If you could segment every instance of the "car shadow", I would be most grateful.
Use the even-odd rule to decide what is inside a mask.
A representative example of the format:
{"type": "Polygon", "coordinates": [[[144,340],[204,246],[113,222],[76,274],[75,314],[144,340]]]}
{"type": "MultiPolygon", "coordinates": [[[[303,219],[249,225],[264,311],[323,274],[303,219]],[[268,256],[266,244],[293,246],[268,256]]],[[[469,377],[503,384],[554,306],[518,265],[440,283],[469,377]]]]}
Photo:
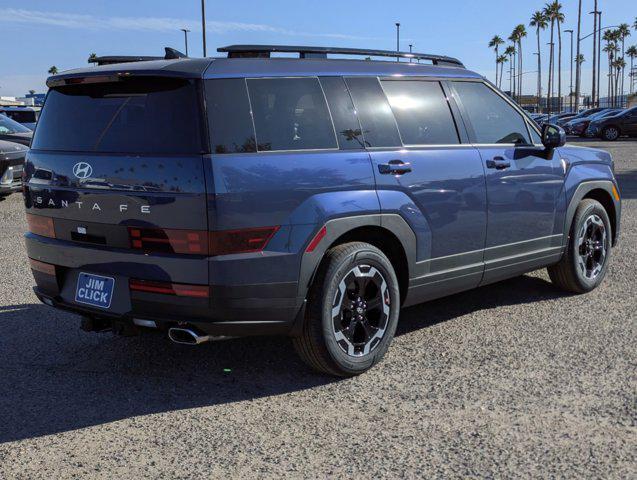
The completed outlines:
{"type": "MultiPolygon", "coordinates": [[[[134,337],[119,337],[108,334],[89,334],[79,330],[79,317],[38,304],[0,306],[0,443],[63,432],[149,414],[223,404],[296,392],[339,381],[333,378],[311,372],[296,356],[289,338],[267,337],[242,338],[206,344],[194,347],[173,344],[160,334],[144,334],[134,337]]],[[[402,335],[479,310],[556,298],[564,295],[541,278],[525,276],[402,310],[397,334],[402,335]]]]}

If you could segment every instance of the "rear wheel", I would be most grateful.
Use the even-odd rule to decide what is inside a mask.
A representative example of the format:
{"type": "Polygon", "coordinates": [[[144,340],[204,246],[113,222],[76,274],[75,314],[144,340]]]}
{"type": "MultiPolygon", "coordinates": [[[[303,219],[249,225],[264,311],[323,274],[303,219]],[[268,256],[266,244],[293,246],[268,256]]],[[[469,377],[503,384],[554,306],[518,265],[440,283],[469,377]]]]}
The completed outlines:
{"type": "Polygon", "coordinates": [[[549,275],[553,283],[563,289],[577,293],[583,293],[593,290],[602,282],[608,267],[611,249],[611,228],[608,214],[602,205],[595,200],[587,199],[581,201],[577,209],[572,224],[567,249],[562,259],[559,263],[548,268],[549,275]]]}
{"type": "Polygon", "coordinates": [[[602,131],[602,139],[609,141],[613,141],[618,139],[620,135],[619,129],[617,127],[613,126],[607,126],[609,127],[605,127],[602,131]]]}
{"type": "Polygon", "coordinates": [[[393,339],[399,315],[400,301],[398,283],[393,267],[385,255],[378,248],[366,243],[354,242],[337,246],[327,252],[310,290],[307,312],[301,335],[294,339],[295,350],[309,366],[320,372],[338,376],[351,376],[363,373],[381,360],[393,339]]]}

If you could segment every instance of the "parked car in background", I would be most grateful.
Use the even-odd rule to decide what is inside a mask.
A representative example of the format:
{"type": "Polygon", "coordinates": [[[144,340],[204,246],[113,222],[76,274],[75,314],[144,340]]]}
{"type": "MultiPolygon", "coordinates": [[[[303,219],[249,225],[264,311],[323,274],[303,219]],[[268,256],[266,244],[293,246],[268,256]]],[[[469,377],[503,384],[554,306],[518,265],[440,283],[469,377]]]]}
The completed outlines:
{"type": "Polygon", "coordinates": [[[28,148],[21,144],[0,140],[0,196],[6,196],[21,189],[21,181],[25,158],[28,148]]]}
{"type": "Polygon", "coordinates": [[[563,128],[568,135],[575,135],[579,136],[584,137],[589,124],[591,121],[608,116],[621,112],[621,109],[612,109],[608,108],[599,111],[593,114],[583,118],[575,119],[569,121],[565,123],[563,128]]]}
{"type": "Polygon", "coordinates": [[[31,130],[34,130],[40,115],[41,107],[11,106],[0,106],[0,114],[3,114],[9,117],[15,121],[23,125],[31,130]]]}
{"type": "Polygon", "coordinates": [[[0,114],[0,140],[2,140],[19,143],[28,147],[29,146],[33,135],[33,131],[21,124],[4,115],[0,114]]]}
{"type": "MultiPolygon", "coordinates": [[[[454,58],[424,54],[314,47],[236,45],[221,49],[229,58],[176,58],[116,64],[64,72],[46,80],[50,90],[26,161],[24,193],[29,232],[24,236],[39,299],[47,305],[82,315],[84,330],[135,334],[141,330],[163,332],[174,342],[194,345],[225,336],[277,334],[290,335],[301,358],[319,372],[347,377],[366,371],[381,360],[393,339],[401,308],[548,267],[550,278],[559,288],[578,293],[590,292],[603,281],[619,230],[621,207],[610,155],[606,151],[566,146],[562,128],[546,124],[541,131],[506,94],[454,58]],[[327,58],[332,54],[390,57],[392,61],[358,61],[327,58]],[[433,65],[393,61],[396,56],[432,61],[433,65]],[[297,58],[268,58],[275,52],[297,53],[297,58]]],[[[24,325],[25,335],[37,326],[24,325]]]]}
{"type": "Polygon", "coordinates": [[[611,115],[591,121],[586,131],[586,136],[594,137],[598,137],[604,140],[612,141],[616,140],[621,136],[637,136],[637,106],[633,108],[611,115]]]}

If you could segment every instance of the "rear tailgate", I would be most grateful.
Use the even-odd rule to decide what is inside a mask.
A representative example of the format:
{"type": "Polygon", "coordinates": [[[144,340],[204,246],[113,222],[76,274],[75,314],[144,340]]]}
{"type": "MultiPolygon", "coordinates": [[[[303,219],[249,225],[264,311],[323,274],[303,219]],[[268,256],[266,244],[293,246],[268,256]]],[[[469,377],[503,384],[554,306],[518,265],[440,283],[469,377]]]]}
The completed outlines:
{"type": "Polygon", "coordinates": [[[108,307],[113,313],[126,314],[131,308],[128,290],[129,279],[208,285],[207,262],[200,260],[206,251],[179,251],[171,235],[185,231],[206,232],[208,228],[203,157],[205,153],[202,115],[197,81],[147,77],[111,83],[65,86],[50,90],[25,167],[25,206],[32,219],[52,218],[54,235],[27,235],[28,254],[36,260],[62,267],[59,295],[65,303],[75,303],[75,286],[82,272],[115,278],[114,304],[108,307]],[[152,232],[150,242],[145,239],[146,231],[152,232]]]}

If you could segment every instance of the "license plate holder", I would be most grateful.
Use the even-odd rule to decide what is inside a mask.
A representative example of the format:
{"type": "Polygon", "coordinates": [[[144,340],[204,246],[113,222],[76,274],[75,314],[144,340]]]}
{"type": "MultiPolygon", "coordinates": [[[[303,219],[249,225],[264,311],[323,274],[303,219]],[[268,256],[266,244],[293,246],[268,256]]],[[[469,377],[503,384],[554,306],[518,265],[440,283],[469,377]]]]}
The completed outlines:
{"type": "Polygon", "coordinates": [[[104,309],[109,309],[111,305],[115,282],[114,278],[82,272],[78,275],[75,298],[76,302],[104,309]]]}

